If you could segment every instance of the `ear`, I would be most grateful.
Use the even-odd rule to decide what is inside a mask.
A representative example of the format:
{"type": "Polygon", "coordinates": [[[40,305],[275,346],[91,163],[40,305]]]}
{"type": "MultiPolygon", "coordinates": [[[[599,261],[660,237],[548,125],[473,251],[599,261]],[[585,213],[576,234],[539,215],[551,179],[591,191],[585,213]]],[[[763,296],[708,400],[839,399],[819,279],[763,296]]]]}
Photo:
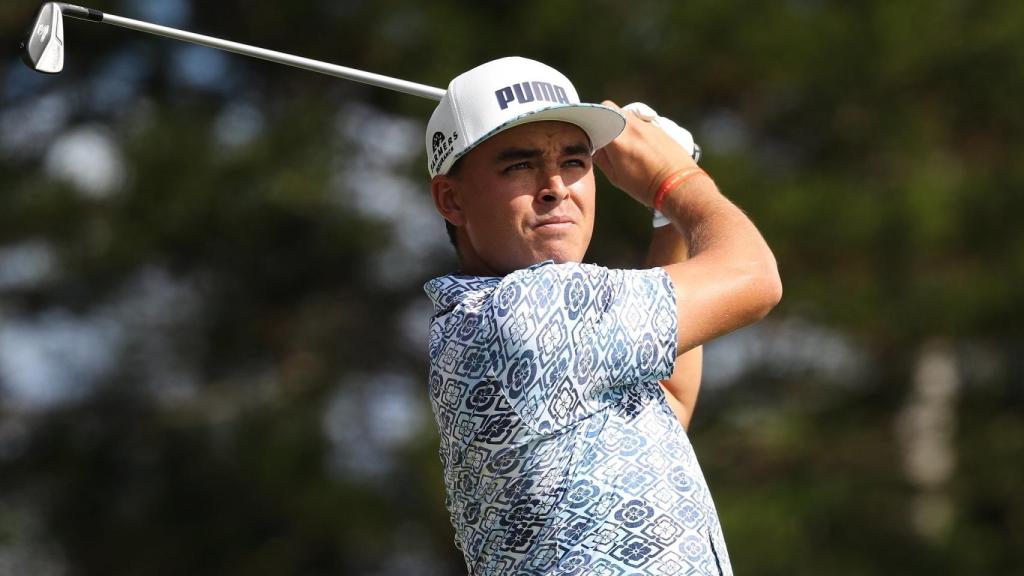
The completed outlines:
{"type": "Polygon", "coordinates": [[[436,175],[431,182],[431,191],[436,210],[443,218],[456,227],[461,227],[465,220],[458,193],[452,178],[446,175],[436,175]]]}

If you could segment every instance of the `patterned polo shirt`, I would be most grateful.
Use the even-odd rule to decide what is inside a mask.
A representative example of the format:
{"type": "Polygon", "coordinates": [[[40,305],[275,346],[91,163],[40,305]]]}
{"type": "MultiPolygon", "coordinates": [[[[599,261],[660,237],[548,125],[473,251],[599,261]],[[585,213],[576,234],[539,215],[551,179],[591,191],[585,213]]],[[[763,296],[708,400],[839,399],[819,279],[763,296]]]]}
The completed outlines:
{"type": "Polygon", "coordinates": [[[458,548],[463,552],[470,575],[552,574],[567,575],[732,575],[732,571],[714,504],[686,433],[672,414],[658,381],[672,375],[676,350],[676,306],[672,284],[664,270],[613,270],[586,264],[545,262],[501,277],[443,276],[424,286],[436,309],[431,321],[429,393],[439,432],[447,504],[458,548]]]}

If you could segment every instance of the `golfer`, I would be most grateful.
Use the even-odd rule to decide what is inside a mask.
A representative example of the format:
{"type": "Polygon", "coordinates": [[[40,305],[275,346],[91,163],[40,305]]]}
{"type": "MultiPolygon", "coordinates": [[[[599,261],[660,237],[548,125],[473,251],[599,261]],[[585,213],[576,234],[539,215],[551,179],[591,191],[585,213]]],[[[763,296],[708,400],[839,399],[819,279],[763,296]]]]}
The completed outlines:
{"type": "Polygon", "coordinates": [[[460,269],[424,286],[436,309],[431,321],[429,392],[438,427],[448,506],[457,544],[472,575],[552,574],[609,575],[658,574],[733,574],[714,503],[684,429],[699,386],[700,359],[692,357],[702,343],[762,318],[781,298],[781,286],[773,255],[750,220],[718,191],[711,177],[696,165],[688,151],[650,119],[607,102],[602,105],[582,103],[568,78],[542,63],[520,58],[504,58],[479,66],[455,78],[428,123],[426,142],[433,200],[455,243],[460,269]],[[671,225],[656,229],[648,269],[622,270],[581,263],[591,239],[596,207],[594,164],[613,185],[644,206],[658,208],[671,225]]]}

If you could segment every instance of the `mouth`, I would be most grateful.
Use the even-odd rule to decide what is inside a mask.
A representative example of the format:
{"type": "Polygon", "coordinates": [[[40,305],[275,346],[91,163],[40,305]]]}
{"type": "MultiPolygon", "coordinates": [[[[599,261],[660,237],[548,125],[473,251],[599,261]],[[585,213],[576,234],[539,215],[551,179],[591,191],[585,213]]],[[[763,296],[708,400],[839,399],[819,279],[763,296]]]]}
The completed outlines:
{"type": "Polygon", "coordinates": [[[545,229],[556,230],[570,227],[575,224],[574,219],[567,217],[548,217],[535,224],[534,228],[543,230],[545,229]]]}

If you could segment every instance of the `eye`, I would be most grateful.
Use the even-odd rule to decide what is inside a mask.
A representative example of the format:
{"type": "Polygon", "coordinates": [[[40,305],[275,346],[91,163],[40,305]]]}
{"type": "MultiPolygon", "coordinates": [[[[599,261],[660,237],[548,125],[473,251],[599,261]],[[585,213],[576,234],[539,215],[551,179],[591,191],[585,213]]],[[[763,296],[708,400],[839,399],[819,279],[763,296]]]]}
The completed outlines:
{"type": "Polygon", "coordinates": [[[564,162],[563,166],[568,167],[583,168],[587,168],[587,162],[580,158],[574,158],[576,159],[571,159],[564,162]]]}
{"type": "Polygon", "coordinates": [[[522,161],[510,165],[506,167],[502,172],[507,173],[514,171],[528,169],[532,166],[529,161],[522,161]]]}

